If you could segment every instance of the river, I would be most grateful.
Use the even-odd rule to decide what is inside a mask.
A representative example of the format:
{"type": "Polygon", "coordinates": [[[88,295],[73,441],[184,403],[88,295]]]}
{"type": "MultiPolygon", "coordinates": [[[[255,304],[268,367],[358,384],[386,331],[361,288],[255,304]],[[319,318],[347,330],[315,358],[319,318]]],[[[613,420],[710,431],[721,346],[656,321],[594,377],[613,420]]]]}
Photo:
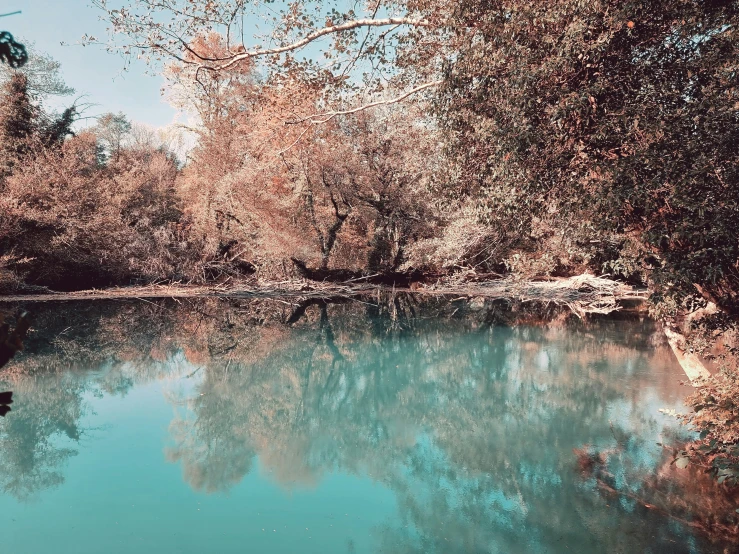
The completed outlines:
{"type": "Polygon", "coordinates": [[[577,319],[551,308],[539,312],[498,302],[479,303],[401,296],[345,302],[227,299],[27,303],[35,322],[25,348],[0,374],[0,390],[14,391],[13,410],[0,420],[0,540],[6,552],[23,553],[330,553],[708,553],[724,551],[697,533],[685,508],[678,514],[654,500],[668,487],[668,494],[682,494],[662,477],[671,468],[670,448],[691,437],[688,430],[660,409],[683,411],[684,375],[652,322],[634,317],[577,319]]]}

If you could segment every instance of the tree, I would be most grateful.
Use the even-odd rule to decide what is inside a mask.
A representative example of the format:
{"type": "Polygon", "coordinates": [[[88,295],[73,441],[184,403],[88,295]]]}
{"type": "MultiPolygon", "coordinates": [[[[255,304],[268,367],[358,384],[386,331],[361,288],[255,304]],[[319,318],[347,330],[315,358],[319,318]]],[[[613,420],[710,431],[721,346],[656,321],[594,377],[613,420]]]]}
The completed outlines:
{"type": "Polygon", "coordinates": [[[566,234],[584,232],[585,243],[615,234],[622,244],[636,244],[633,257],[623,248],[610,263],[648,271],[659,298],[697,293],[695,289],[730,310],[737,310],[739,297],[739,171],[733,146],[739,136],[736,60],[739,46],[735,33],[739,12],[736,2],[684,0],[676,1],[561,1],[546,3],[488,0],[463,3],[455,12],[453,28],[458,37],[459,51],[447,68],[437,110],[458,163],[460,179],[454,193],[472,196],[479,203],[478,218],[497,229],[515,229],[515,240],[526,240],[543,220],[566,234]]]}
{"type": "Polygon", "coordinates": [[[0,94],[4,100],[0,108],[0,186],[2,186],[2,177],[11,174],[15,164],[26,156],[32,155],[47,147],[60,146],[66,137],[72,134],[72,126],[76,119],[77,111],[75,106],[66,109],[59,115],[46,113],[39,104],[34,102],[28,86],[28,78],[25,73],[16,72],[3,84],[0,94]]]}
{"type": "Polygon", "coordinates": [[[371,113],[362,112],[315,126],[308,138],[283,155],[291,170],[292,179],[299,183],[304,206],[302,211],[316,234],[320,248],[320,268],[327,269],[334,247],[339,247],[338,257],[333,263],[339,267],[352,266],[375,273],[395,272],[406,259],[405,249],[408,244],[428,235],[433,218],[427,186],[433,163],[419,164],[418,160],[427,160],[434,133],[425,127],[420,110],[388,107],[371,113]]]}
{"type": "Polygon", "coordinates": [[[29,95],[27,77],[23,74],[14,74],[2,87],[0,94],[4,100],[0,104],[0,187],[2,187],[3,178],[10,174],[18,160],[30,150],[32,140],[37,129],[38,109],[33,104],[29,95]]]}
{"type": "Polygon", "coordinates": [[[93,129],[94,134],[98,137],[105,150],[108,157],[117,160],[124,145],[132,129],[132,125],[123,113],[119,112],[118,114],[106,113],[99,117],[96,125],[93,129]]]}
{"type": "MultiPolygon", "coordinates": [[[[109,50],[142,57],[147,61],[175,60],[184,65],[197,82],[203,75],[226,72],[237,67],[263,61],[265,69],[306,80],[321,88],[325,97],[340,101],[342,91],[366,88],[374,92],[385,91],[390,80],[407,93],[421,92],[438,83],[438,72],[446,52],[442,38],[447,35],[444,24],[451,12],[449,4],[427,1],[415,2],[374,0],[363,6],[353,5],[349,8],[341,3],[298,1],[270,11],[269,22],[272,28],[268,35],[255,37],[257,44],[248,44],[245,39],[249,32],[245,24],[265,17],[258,4],[236,0],[195,1],[181,0],[165,3],[155,3],[144,0],[128,0],[122,1],[96,0],[92,3],[102,10],[110,24],[111,39],[104,44],[109,50]],[[225,49],[216,54],[193,46],[214,32],[222,32],[225,49]],[[326,39],[331,43],[314,58],[305,54],[307,47],[326,39]],[[263,47],[259,40],[272,45],[263,47]]],[[[86,37],[89,43],[99,42],[97,37],[86,37]]]]}
{"type": "Polygon", "coordinates": [[[26,42],[29,53],[27,62],[18,68],[11,65],[0,65],[0,83],[4,83],[11,79],[14,74],[20,72],[26,76],[28,93],[34,98],[41,99],[50,96],[68,96],[74,94],[75,89],[66,85],[60,74],[61,64],[48,54],[36,50],[34,44],[26,42]]]}

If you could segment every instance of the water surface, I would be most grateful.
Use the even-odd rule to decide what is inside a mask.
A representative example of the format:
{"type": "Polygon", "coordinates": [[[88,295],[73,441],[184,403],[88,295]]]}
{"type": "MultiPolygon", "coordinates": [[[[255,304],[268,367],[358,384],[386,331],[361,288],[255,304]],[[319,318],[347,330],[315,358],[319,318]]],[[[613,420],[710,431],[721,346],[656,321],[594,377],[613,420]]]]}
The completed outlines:
{"type": "Polygon", "coordinates": [[[212,552],[421,553],[718,552],[677,518],[642,505],[648,481],[670,464],[662,445],[675,444],[688,435],[673,419],[660,413],[660,408],[682,410],[682,373],[650,322],[634,320],[558,321],[542,327],[530,314],[516,314],[498,304],[476,305],[400,297],[389,301],[294,305],[292,301],[205,300],[173,302],[62,303],[27,306],[35,313],[35,328],[24,353],[0,374],[0,389],[15,391],[13,411],[0,421],[0,533],[5,551],[20,553],[195,553],[212,552]],[[608,458],[606,474],[582,471],[583,454],[608,458]]]}

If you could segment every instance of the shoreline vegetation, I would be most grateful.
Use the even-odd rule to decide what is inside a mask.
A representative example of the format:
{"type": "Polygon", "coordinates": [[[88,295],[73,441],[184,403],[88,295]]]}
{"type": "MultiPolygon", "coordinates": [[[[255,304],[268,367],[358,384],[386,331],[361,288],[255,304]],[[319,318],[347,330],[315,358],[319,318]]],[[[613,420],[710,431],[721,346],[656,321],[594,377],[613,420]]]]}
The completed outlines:
{"type": "Polygon", "coordinates": [[[525,303],[530,302],[551,303],[568,308],[579,317],[589,314],[607,314],[622,309],[624,302],[645,302],[649,294],[646,289],[640,289],[606,278],[584,274],[573,277],[532,281],[512,279],[501,279],[489,281],[463,282],[441,280],[434,284],[422,285],[416,280],[405,286],[386,285],[366,282],[367,278],[359,278],[351,282],[322,282],[305,280],[267,281],[212,285],[191,285],[178,283],[120,287],[63,292],[50,290],[32,293],[0,295],[0,302],[14,302],[109,299],[124,298],[248,297],[275,298],[351,298],[377,292],[405,292],[417,294],[500,300],[513,300],[525,303]]]}

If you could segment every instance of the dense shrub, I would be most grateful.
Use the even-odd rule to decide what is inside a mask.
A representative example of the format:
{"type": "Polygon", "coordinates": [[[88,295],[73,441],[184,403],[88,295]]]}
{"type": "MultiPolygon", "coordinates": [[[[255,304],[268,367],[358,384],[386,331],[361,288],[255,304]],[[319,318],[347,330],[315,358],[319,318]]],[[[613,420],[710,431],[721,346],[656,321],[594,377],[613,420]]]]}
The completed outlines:
{"type": "Polygon", "coordinates": [[[3,256],[2,277],[5,289],[20,288],[20,278],[28,285],[37,285],[66,290],[175,277],[186,256],[182,245],[175,235],[180,214],[174,182],[178,171],[175,160],[165,152],[154,149],[123,149],[116,158],[105,161],[97,136],[92,131],[69,137],[72,111],[68,110],[56,120],[43,111],[41,105],[29,95],[25,76],[17,73],[5,86],[0,119],[0,161],[3,167],[0,182],[0,252],[3,256]]]}

